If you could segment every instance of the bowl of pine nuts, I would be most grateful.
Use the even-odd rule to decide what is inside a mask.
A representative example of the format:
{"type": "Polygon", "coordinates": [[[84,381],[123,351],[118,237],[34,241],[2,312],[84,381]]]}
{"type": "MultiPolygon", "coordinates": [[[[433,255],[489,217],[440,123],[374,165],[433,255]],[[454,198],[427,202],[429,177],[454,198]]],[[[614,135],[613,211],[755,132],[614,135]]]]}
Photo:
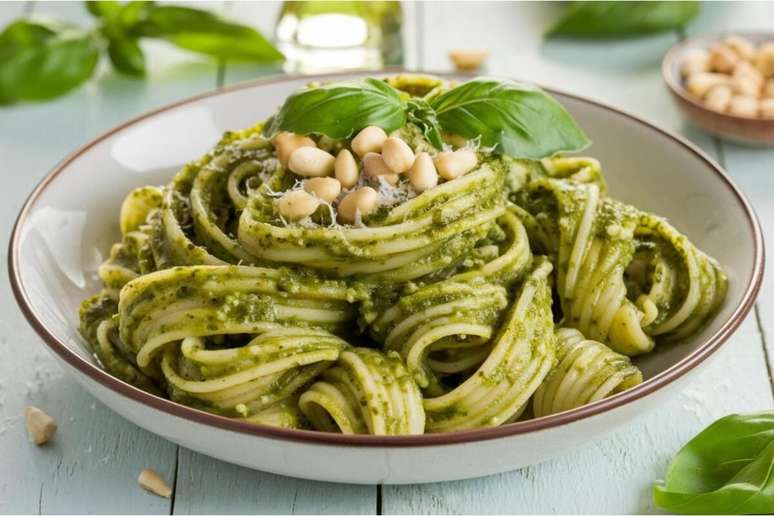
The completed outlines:
{"type": "Polygon", "coordinates": [[[662,64],[663,77],[678,107],[688,119],[707,132],[726,139],[741,143],[761,145],[774,145],[774,33],[725,33],[699,36],[685,40],[671,49],[664,58],[662,64]]]}

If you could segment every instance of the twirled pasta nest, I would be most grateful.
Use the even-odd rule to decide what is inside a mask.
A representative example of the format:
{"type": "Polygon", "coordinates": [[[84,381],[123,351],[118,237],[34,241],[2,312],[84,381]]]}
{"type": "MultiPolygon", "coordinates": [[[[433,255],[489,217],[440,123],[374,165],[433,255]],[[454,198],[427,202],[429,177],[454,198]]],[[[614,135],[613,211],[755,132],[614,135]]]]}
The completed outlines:
{"type": "MultiPolygon", "coordinates": [[[[351,433],[414,434],[500,425],[529,415],[542,416],[591,402],[640,383],[643,377],[627,356],[651,351],[657,342],[688,337],[710,318],[723,300],[727,283],[721,268],[664,220],[607,197],[598,162],[589,158],[551,158],[542,162],[517,160],[477,148],[474,141],[454,143],[476,152],[477,164],[468,172],[419,193],[403,178],[394,186],[379,178],[361,178],[353,190],[369,183],[379,195],[378,209],[350,224],[337,223],[336,211],[349,188],[302,219],[290,222],[279,213],[277,197],[300,188],[300,178],[282,164],[261,125],[227,134],[211,153],[185,166],[166,187],[141,187],[127,196],[121,211],[122,236],[99,271],[105,290],[82,304],[81,329],[104,367],[121,379],[196,408],[257,423],[351,433]]],[[[395,132],[415,151],[435,152],[412,123],[395,132]]],[[[352,141],[313,136],[314,144],[333,153],[350,147],[352,141]]],[[[409,80],[404,90],[417,91],[409,80]]]]}

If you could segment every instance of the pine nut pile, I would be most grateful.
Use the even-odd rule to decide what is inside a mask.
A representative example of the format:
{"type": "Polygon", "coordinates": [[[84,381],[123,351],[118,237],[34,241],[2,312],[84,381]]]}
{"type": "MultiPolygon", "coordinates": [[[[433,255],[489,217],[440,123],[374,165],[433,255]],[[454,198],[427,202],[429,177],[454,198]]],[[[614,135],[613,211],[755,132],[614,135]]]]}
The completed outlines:
{"type": "Polygon", "coordinates": [[[774,118],[774,41],[769,41],[757,46],[747,39],[739,36],[729,36],[709,49],[694,49],[685,56],[681,64],[681,71],[687,91],[711,110],[743,117],[774,118]]]}

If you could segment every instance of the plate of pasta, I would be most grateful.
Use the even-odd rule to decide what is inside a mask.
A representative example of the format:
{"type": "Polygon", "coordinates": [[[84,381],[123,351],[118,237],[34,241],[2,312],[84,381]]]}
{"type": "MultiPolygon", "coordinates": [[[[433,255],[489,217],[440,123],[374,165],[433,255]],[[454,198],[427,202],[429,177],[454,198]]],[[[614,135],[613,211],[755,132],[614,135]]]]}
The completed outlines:
{"type": "Polygon", "coordinates": [[[729,338],[751,308],[763,277],[763,241],[755,214],[741,192],[713,161],[687,142],[626,113],[590,100],[509,79],[399,73],[289,77],[246,83],[178,102],[127,122],[84,146],[60,163],[30,195],[17,220],[9,247],[9,272],[17,303],[55,357],[89,392],[130,421],[178,443],[220,459],[279,474],[336,482],[401,483],[450,480],[496,473],[539,462],[598,437],[654,407],[679,390],[729,338]]]}

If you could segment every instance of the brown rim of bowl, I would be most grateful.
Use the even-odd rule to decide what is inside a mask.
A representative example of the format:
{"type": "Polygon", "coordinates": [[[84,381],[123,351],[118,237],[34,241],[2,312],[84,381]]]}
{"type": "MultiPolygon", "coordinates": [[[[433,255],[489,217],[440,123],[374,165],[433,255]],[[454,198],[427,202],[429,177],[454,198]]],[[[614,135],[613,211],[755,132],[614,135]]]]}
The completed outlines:
{"type": "Polygon", "coordinates": [[[406,436],[347,435],[306,430],[288,429],[253,424],[202,411],[150,394],[116,378],[72,351],[62,342],[33,314],[27,293],[22,285],[18,268],[20,228],[25,221],[32,206],[50,182],[74,160],[95,145],[119,131],[155,115],[195,101],[224,93],[268,84],[288,82],[300,79],[322,80],[361,73],[381,76],[390,73],[423,73],[452,78],[460,75],[442,72],[411,72],[400,69],[378,71],[356,71],[310,76],[281,76],[244,82],[184,99],[138,116],[112,129],[81,147],[57,164],[34,189],[25,202],[16,220],[9,243],[8,264],[10,281],[16,300],[29,323],[51,350],[68,364],[96,382],[131,400],[184,419],[233,431],[268,438],[322,445],[380,447],[404,447],[445,445],[474,442],[499,438],[557,427],[608,411],[644,397],[674,381],[700,364],[721,346],[741,323],[753,305],[761,285],[765,258],[761,229],[754,210],[736,185],[705,153],[686,140],[628,113],[596,101],[550,88],[545,90],[622,115],[671,139],[703,161],[728,187],[746,212],[754,246],[753,273],[740,302],[726,322],[691,354],[661,373],[626,391],[593,403],[565,412],[491,428],[484,428],[455,432],[406,436]]]}
{"type": "Polygon", "coordinates": [[[669,49],[662,60],[661,69],[662,76],[670,91],[684,101],[708,113],[731,120],[744,123],[765,124],[774,124],[774,118],[743,116],[711,110],[693,96],[688,93],[682,83],[682,78],[678,70],[677,78],[672,71],[672,63],[678,60],[681,54],[689,47],[697,46],[700,41],[718,41],[722,38],[729,35],[746,36],[768,36],[774,42],[774,33],[758,32],[735,32],[707,33],[686,38],[669,49]]]}

